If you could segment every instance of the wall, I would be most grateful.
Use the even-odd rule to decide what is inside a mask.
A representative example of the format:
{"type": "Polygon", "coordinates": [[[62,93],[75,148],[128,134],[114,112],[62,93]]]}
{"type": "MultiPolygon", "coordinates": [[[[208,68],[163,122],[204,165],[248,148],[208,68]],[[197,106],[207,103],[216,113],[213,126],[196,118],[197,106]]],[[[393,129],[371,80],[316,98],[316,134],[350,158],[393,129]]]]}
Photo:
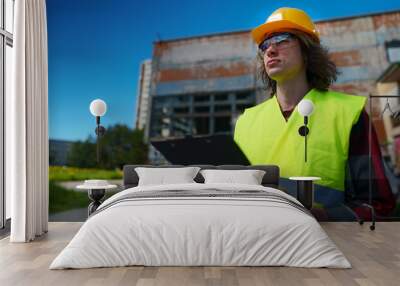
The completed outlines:
{"type": "MultiPolygon", "coordinates": [[[[151,95],[179,94],[191,92],[208,92],[218,90],[231,90],[255,87],[255,70],[254,61],[257,49],[250,36],[250,31],[243,31],[229,33],[210,35],[158,42],[154,43],[153,66],[154,72],[152,80],[151,95]]],[[[375,81],[388,65],[384,43],[394,39],[400,39],[400,11],[393,12],[326,21],[316,22],[317,28],[320,32],[322,44],[328,47],[332,58],[337,65],[341,73],[333,88],[346,92],[363,95],[376,92],[375,81]]]]}

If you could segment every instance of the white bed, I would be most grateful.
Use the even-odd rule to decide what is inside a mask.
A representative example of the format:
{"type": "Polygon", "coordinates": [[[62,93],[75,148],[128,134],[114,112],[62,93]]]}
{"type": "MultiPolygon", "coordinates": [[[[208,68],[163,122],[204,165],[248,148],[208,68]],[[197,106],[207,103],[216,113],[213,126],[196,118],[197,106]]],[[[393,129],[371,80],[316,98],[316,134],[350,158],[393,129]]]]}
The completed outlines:
{"type": "Polygon", "coordinates": [[[262,186],[238,184],[211,184],[189,183],[149,186],[139,186],[127,189],[106,200],[99,208],[97,213],[87,220],[72,240],[51,264],[50,269],[104,267],[136,265],[155,266],[276,266],[350,268],[350,263],[313,217],[295,205],[300,203],[292,197],[277,189],[262,186]],[[185,196],[138,198],[120,200],[122,198],[147,192],[175,191],[207,193],[211,190],[219,192],[236,192],[249,190],[266,192],[273,199],[267,199],[249,196],[205,196],[199,197],[185,196]]]}

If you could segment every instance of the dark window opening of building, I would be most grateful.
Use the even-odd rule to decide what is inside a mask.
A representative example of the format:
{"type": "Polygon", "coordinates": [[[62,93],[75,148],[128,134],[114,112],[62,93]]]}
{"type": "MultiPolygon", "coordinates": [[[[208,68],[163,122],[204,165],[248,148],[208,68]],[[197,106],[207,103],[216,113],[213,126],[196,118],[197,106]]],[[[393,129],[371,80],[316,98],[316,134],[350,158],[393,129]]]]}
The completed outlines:
{"type": "Polygon", "coordinates": [[[208,106],[197,106],[199,107],[195,107],[194,110],[195,113],[206,113],[210,112],[210,107],[208,106]]]}
{"type": "Polygon", "coordinates": [[[214,101],[227,101],[228,99],[228,94],[222,94],[218,95],[215,95],[214,99],[216,100],[214,101]]]}
{"type": "Polygon", "coordinates": [[[194,120],[194,130],[193,134],[196,135],[206,135],[210,133],[209,120],[211,119],[208,117],[195,117],[194,120]]]}
{"type": "Polygon", "coordinates": [[[178,98],[177,96],[175,100],[176,102],[177,103],[188,103],[189,101],[189,97],[187,96],[178,96],[178,98]]]}
{"type": "Polygon", "coordinates": [[[240,93],[236,94],[236,100],[250,100],[252,96],[252,93],[246,92],[242,93],[240,93]]]}
{"type": "Polygon", "coordinates": [[[222,117],[222,116],[220,117],[215,117],[215,121],[214,130],[215,133],[230,133],[231,131],[231,118],[230,116],[226,116],[222,117]]]}
{"type": "Polygon", "coordinates": [[[199,96],[194,96],[194,102],[209,102],[210,100],[210,96],[208,95],[197,95],[199,96]]]}
{"type": "Polygon", "coordinates": [[[163,108],[165,106],[165,102],[166,102],[164,98],[156,98],[152,101],[154,102],[153,105],[154,103],[154,108],[163,108]]]}
{"type": "Polygon", "coordinates": [[[178,107],[174,108],[174,114],[180,114],[189,113],[189,107],[178,107]]]}
{"type": "Polygon", "coordinates": [[[216,112],[225,111],[231,111],[231,105],[217,105],[214,107],[214,111],[216,112]]]}
{"type": "Polygon", "coordinates": [[[248,104],[237,104],[236,107],[236,111],[239,113],[243,113],[245,109],[250,107],[254,105],[248,104]]]}

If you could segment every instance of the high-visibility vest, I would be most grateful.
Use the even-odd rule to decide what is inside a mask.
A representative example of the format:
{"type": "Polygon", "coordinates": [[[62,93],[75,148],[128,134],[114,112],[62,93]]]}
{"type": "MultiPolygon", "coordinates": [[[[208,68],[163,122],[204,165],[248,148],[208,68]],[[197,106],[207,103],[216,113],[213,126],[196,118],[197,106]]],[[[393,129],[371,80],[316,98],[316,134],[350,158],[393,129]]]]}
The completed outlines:
{"type": "Polygon", "coordinates": [[[305,138],[298,133],[299,128],[304,125],[304,118],[295,107],[287,122],[282,113],[276,96],[272,97],[259,105],[246,109],[236,122],[234,139],[252,165],[261,164],[274,164],[280,167],[281,178],[288,178],[292,176],[316,176],[322,179],[314,183],[342,192],[344,191],[346,162],[348,158],[349,142],[352,126],[357,122],[366,102],[366,98],[362,96],[357,96],[331,91],[321,91],[313,88],[303,97],[312,101],[314,105],[314,111],[308,119],[309,134],[307,136],[307,162],[305,162],[305,138]]]}

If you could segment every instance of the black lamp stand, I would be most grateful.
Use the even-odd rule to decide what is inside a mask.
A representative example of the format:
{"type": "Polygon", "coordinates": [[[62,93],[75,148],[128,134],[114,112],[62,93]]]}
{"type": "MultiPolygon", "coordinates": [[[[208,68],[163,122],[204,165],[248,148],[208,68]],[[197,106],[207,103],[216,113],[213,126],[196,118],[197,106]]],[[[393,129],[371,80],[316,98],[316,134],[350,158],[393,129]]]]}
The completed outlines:
{"type": "Polygon", "coordinates": [[[309,133],[309,128],[307,127],[308,121],[308,116],[304,116],[304,125],[300,127],[298,131],[300,135],[305,137],[305,162],[307,162],[307,136],[309,133]]]}
{"type": "Polygon", "coordinates": [[[100,137],[104,135],[106,130],[101,124],[100,126],[100,116],[96,116],[96,122],[97,128],[96,126],[95,132],[97,136],[97,163],[101,162],[100,161],[100,137]]]}

